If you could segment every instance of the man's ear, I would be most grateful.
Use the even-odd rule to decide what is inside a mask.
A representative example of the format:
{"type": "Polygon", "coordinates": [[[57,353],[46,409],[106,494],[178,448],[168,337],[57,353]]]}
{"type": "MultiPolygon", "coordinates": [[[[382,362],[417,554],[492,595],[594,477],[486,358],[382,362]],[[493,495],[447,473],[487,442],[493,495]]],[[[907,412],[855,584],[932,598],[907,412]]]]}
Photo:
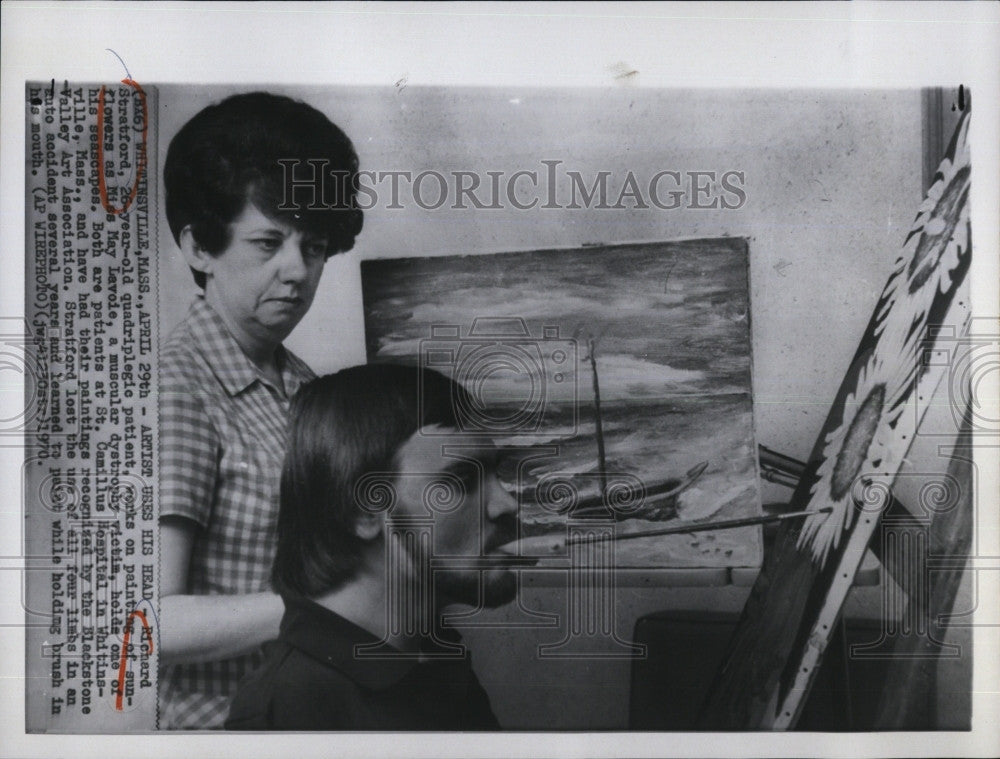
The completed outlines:
{"type": "Polygon", "coordinates": [[[215,258],[206,250],[201,247],[196,240],[190,225],[183,228],[179,236],[179,246],[188,266],[195,270],[210,275],[215,258]]]}
{"type": "Polygon", "coordinates": [[[360,538],[366,541],[372,541],[382,534],[384,523],[384,517],[380,514],[374,514],[365,512],[360,514],[356,520],[354,530],[356,535],[360,538]]]}

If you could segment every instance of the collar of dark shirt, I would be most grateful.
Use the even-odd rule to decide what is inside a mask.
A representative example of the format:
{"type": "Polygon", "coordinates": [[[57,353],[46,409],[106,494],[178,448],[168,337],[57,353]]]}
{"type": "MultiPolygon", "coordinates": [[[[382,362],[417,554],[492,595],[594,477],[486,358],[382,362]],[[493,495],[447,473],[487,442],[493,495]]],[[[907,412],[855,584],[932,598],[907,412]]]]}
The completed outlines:
{"type": "MultiPolygon", "coordinates": [[[[291,646],[324,663],[337,669],[359,685],[370,690],[383,690],[399,682],[421,662],[417,655],[408,655],[386,644],[386,651],[365,656],[356,652],[356,646],[381,643],[373,634],[314,601],[298,595],[284,594],[285,611],[280,628],[279,639],[291,646]]],[[[441,629],[436,632],[436,638],[455,648],[449,659],[460,660],[466,658],[460,635],[452,629],[441,629]]]]}
{"type": "MultiPolygon", "coordinates": [[[[211,351],[213,355],[204,355],[216,377],[230,396],[235,396],[258,380],[281,394],[281,389],[275,387],[246,355],[221,318],[205,299],[203,294],[199,294],[191,307],[188,319],[191,329],[203,339],[198,343],[211,351]]],[[[291,397],[299,387],[298,377],[288,370],[289,361],[284,347],[280,344],[276,351],[276,359],[284,385],[284,396],[291,397]]]]}

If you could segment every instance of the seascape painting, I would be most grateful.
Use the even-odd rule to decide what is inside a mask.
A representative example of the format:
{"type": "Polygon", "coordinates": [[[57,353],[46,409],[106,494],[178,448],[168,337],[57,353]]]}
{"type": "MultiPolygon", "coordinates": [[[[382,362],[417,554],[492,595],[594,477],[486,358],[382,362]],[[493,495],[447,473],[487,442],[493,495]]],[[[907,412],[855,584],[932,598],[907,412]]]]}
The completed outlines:
{"type": "MultiPolygon", "coordinates": [[[[370,260],[361,263],[368,360],[421,363],[453,376],[469,391],[471,399],[460,412],[463,426],[490,434],[501,448],[500,481],[518,499],[522,536],[566,533],[568,521],[594,517],[614,520],[619,535],[694,522],[744,518],[761,515],[753,412],[747,241],[735,237],[473,255],[370,260]]],[[[759,526],[638,538],[616,542],[615,560],[618,567],[665,568],[759,566],[761,556],[759,526]]]]}

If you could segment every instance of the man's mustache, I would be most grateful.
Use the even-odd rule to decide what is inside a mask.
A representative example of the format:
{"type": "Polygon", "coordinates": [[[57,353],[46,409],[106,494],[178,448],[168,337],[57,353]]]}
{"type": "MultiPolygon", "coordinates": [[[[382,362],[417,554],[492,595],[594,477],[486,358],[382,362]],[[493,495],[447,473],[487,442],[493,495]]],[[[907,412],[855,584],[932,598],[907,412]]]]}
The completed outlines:
{"type": "Polygon", "coordinates": [[[498,547],[514,541],[518,538],[518,520],[513,514],[505,513],[490,521],[489,523],[493,528],[487,540],[484,545],[484,552],[489,553],[493,551],[498,547]]]}

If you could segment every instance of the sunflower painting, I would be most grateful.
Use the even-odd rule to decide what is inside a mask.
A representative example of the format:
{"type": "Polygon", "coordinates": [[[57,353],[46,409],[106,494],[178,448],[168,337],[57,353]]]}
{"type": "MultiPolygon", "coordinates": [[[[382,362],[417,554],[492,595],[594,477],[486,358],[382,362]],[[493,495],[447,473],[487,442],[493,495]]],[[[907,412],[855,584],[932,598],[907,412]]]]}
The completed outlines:
{"type": "Polygon", "coordinates": [[[839,545],[842,533],[850,528],[859,498],[858,489],[871,483],[865,475],[876,475],[889,486],[911,443],[897,426],[928,364],[922,360],[936,324],[941,322],[964,282],[971,258],[971,239],[968,201],[971,177],[967,111],[959,123],[953,141],[920,208],[876,308],[874,318],[845,382],[848,392],[839,410],[836,403],[828,419],[822,455],[808,508],[817,511],[827,508],[832,510],[811,516],[803,523],[797,545],[809,548],[814,561],[822,566],[832,550],[839,545]]]}

